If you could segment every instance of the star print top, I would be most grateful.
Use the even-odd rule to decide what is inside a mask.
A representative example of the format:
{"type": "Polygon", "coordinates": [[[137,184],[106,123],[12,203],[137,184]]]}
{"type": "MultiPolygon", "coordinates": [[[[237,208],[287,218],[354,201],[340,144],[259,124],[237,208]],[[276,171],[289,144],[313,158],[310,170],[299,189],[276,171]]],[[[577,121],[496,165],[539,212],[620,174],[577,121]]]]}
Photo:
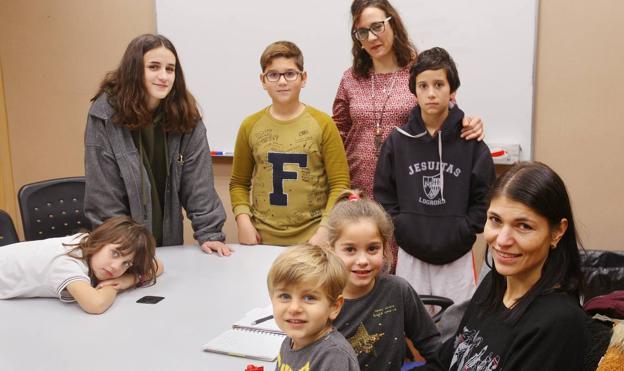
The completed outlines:
{"type": "Polygon", "coordinates": [[[407,281],[400,277],[388,275],[382,275],[377,278],[372,291],[359,299],[347,299],[339,315],[333,324],[347,339],[354,349],[362,371],[367,370],[381,371],[388,370],[400,370],[405,356],[405,337],[409,338],[426,360],[433,357],[440,343],[440,335],[424,306],[415,291],[407,281]]]}

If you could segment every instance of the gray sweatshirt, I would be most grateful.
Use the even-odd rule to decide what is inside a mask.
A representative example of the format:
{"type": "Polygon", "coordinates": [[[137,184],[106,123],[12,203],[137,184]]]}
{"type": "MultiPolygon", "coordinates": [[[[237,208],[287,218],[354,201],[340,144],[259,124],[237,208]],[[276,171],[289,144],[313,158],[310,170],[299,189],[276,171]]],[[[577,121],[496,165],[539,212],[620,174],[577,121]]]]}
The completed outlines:
{"type": "MultiPolygon", "coordinates": [[[[129,130],[112,122],[113,110],[103,93],[93,103],[89,111],[85,135],[85,163],[86,185],[84,208],[86,216],[95,228],[104,222],[107,218],[118,215],[129,215],[136,221],[151,229],[151,192],[149,179],[129,130]]],[[[225,220],[225,213],[220,199],[214,188],[211,158],[204,123],[200,120],[190,133],[168,133],[167,142],[169,157],[169,175],[165,188],[163,220],[163,246],[183,244],[182,206],[191,222],[194,232],[194,238],[201,244],[206,241],[223,241],[225,237],[221,230],[225,220]]]]}
{"type": "Polygon", "coordinates": [[[356,356],[352,348],[343,336],[333,328],[332,331],[313,343],[301,349],[295,350],[291,349],[291,339],[286,337],[281,347],[276,366],[276,371],[287,370],[334,371],[360,371],[356,356]]]}

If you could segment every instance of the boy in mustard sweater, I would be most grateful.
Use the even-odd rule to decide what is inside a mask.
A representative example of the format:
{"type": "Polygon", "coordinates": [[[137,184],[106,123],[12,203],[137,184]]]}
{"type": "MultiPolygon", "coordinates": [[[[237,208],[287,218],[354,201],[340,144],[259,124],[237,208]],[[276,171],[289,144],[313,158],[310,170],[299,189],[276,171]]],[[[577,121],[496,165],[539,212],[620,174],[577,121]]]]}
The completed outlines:
{"type": "Polygon", "coordinates": [[[308,241],[314,244],[326,242],[327,238],[326,217],[339,194],[349,187],[349,172],[344,148],[336,127],[330,116],[300,102],[299,95],[307,80],[307,75],[303,68],[303,56],[296,44],[286,41],[280,41],[270,44],[262,53],[260,61],[262,71],[260,78],[263,87],[272,99],[272,104],[246,118],[242,123],[237,136],[230,185],[230,195],[238,230],[238,239],[241,244],[293,245],[308,241]]]}

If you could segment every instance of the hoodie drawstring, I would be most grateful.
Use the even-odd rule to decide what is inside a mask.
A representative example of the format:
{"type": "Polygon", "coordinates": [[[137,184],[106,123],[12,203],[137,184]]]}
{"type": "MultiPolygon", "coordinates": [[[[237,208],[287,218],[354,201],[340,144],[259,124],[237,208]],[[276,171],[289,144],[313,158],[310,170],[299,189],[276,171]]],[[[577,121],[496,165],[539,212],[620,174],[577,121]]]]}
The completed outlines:
{"type": "Polygon", "coordinates": [[[396,130],[405,135],[412,138],[419,138],[424,136],[427,135],[427,131],[426,130],[421,133],[414,135],[411,134],[401,128],[397,126],[395,126],[396,130]]]}
{"type": "Polygon", "coordinates": [[[442,201],[445,201],[444,196],[444,174],[442,163],[442,132],[440,129],[438,132],[438,140],[439,162],[439,177],[440,187],[441,197],[442,201]]]}

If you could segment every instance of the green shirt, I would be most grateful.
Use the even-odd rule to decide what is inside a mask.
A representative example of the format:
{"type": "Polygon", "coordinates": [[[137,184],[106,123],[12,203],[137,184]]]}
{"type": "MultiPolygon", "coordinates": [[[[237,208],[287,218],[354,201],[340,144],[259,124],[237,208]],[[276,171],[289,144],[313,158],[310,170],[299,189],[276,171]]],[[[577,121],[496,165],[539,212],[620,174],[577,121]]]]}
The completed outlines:
{"type": "MultiPolygon", "coordinates": [[[[166,135],[161,124],[162,119],[162,115],[156,115],[153,125],[132,131],[132,136],[135,144],[140,153],[141,159],[148,175],[148,180],[151,186],[152,216],[152,232],[156,240],[157,246],[161,246],[163,241],[163,210],[164,206],[163,202],[167,178],[167,160],[166,135]]],[[[142,179],[141,189],[144,189],[143,178],[142,179]]]]}

